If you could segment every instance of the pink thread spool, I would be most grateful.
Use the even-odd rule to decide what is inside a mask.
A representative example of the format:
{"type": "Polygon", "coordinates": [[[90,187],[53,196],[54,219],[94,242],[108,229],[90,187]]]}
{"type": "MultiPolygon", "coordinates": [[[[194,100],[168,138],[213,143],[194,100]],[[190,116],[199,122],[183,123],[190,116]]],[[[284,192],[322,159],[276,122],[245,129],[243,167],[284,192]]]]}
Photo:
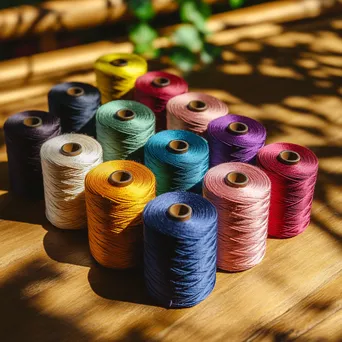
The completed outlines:
{"type": "Polygon", "coordinates": [[[271,184],[269,179],[265,173],[257,167],[247,164],[236,162],[224,163],[210,169],[204,179],[203,196],[214,204],[218,212],[218,253],[217,264],[218,268],[227,271],[242,271],[250,268],[260,263],[264,256],[266,251],[266,245],[268,222],[270,199],[271,184]]]}
{"type": "Polygon", "coordinates": [[[200,135],[205,135],[209,122],[213,120],[228,114],[228,109],[227,105],[215,97],[206,94],[191,92],[176,96],[169,101],[166,106],[167,112],[167,129],[176,129],[187,130],[200,135]]]}

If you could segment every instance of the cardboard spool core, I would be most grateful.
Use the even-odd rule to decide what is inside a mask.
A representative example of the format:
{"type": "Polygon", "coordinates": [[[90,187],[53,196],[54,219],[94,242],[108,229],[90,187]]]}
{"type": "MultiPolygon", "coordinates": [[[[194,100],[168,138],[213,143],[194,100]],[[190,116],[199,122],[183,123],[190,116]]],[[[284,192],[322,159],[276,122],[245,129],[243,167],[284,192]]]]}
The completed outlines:
{"type": "Polygon", "coordinates": [[[152,81],[152,85],[156,86],[154,87],[159,87],[159,88],[168,86],[171,83],[169,79],[165,77],[157,77],[152,81]]]}
{"type": "Polygon", "coordinates": [[[67,94],[74,97],[78,97],[84,95],[84,93],[85,93],[83,88],[79,87],[71,87],[67,89],[67,94]]]}
{"type": "Polygon", "coordinates": [[[41,118],[39,117],[34,116],[26,118],[23,120],[23,124],[28,127],[30,127],[32,128],[41,126],[42,124],[43,123],[41,118]]]}
{"type": "Polygon", "coordinates": [[[239,188],[244,187],[248,184],[249,180],[248,176],[246,174],[238,172],[231,172],[226,175],[225,180],[226,184],[232,187],[239,188]]]}
{"type": "Polygon", "coordinates": [[[171,205],[168,209],[168,215],[173,219],[179,221],[185,221],[190,219],[192,215],[192,209],[189,205],[182,203],[178,203],[171,205]]]}
{"type": "Polygon", "coordinates": [[[67,143],[62,146],[60,151],[63,155],[68,156],[75,156],[79,155],[82,151],[82,146],[78,143],[74,143],[70,142],[72,143],[67,143]]]}
{"type": "Polygon", "coordinates": [[[289,150],[283,150],[285,151],[281,151],[278,156],[278,160],[282,163],[288,165],[293,165],[297,164],[300,160],[301,159],[300,156],[297,152],[289,150]]]}
{"type": "Polygon", "coordinates": [[[120,187],[124,187],[127,186],[133,182],[133,178],[132,174],[128,171],[123,170],[119,170],[110,174],[109,178],[108,179],[110,184],[111,184],[114,186],[120,187]]]}
{"type": "Polygon", "coordinates": [[[197,112],[205,111],[207,108],[207,104],[205,102],[198,100],[192,100],[194,101],[190,101],[187,107],[188,107],[189,110],[197,112]]]}
{"type": "Polygon", "coordinates": [[[243,135],[247,133],[249,128],[248,127],[245,123],[239,122],[233,122],[228,125],[227,130],[231,133],[235,134],[236,135],[243,135]]]}
{"type": "Polygon", "coordinates": [[[173,140],[169,142],[168,146],[169,150],[173,153],[180,154],[186,153],[188,151],[189,147],[189,143],[183,140],[173,140]]]}
{"type": "Polygon", "coordinates": [[[116,59],[110,62],[111,65],[119,67],[126,66],[128,63],[127,59],[119,58],[120,59],[116,59]]]}
{"type": "Polygon", "coordinates": [[[128,121],[134,119],[135,115],[135,114],[132,110],[126,109],[121,109],[116,112],[116,116],[121,120],[124,121],[128,121]]]}

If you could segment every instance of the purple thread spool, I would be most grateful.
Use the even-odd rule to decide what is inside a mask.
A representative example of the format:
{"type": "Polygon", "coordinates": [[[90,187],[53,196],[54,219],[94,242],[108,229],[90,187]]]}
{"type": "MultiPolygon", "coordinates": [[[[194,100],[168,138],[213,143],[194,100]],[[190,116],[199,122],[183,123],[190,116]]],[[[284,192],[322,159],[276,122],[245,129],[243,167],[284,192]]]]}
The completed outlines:
{"type": "Polygon", "coordinates": [[[60,122],[59,118],[43,111],[32,110],[15,114],[7,119],[4,125],[4,129],[8,160],[8,164],[10,183],[10,188],[13,193],[17,195],[34,198],[43,198],[43,184],[40,154],[40,148],[45,141],[60,134],[60,122]]]}
{"type": "Polygon", "coordinates": [[[212,167],[225,162],[242,162],[254,164],[256,155],[259,149],[264,146],[266,138],[266,129],[262,124],[248,117],[236,115],[226,115],[226,116],[218,118],[210,122],[208,126],[207,135],[210,151],[210,167],[212,167]]]}

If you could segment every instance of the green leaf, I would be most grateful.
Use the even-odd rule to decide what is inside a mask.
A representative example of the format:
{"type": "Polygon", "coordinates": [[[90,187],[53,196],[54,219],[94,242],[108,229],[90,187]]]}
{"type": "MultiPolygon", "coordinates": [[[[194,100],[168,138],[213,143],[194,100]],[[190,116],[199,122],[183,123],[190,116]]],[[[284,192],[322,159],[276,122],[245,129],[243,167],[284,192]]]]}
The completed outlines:
{"type": "Polygon", "coordinates": [[[138,19],[146,21],[150,20],[155,16],[155,12],[151,0],[129,0],[128,3],[129,8],[133,11],[134,14],[138,19]]]}
{"type": "Polygon", "coordinates": [[[244,4],[245,0],[229,0],[229,3],[230,5],[233,9],[241,7],[244,4]]]}
{"type": "Polygon", "coordinates": [[[196,63],[196,55],[188,49],[184,47],[175,47],[171,49],[171,52],[169,56],[172,62],[180,69],[185,72],[187,72],[191,71],[196,63]]]}
{"type": "Polygon", "coordinates": [[[210,6],[206,3],[202,1],[198,0],[185,0],[180,2],[180,16],[182,21],[191,23],[196,26],[197,29],[203,32],[207,31],[206,30],[206,21],[209,17],[211,15],[211,11],[210,6]]]}
{"type": "Polygon", "coordinates": [[[202,63],[206,64],[210,64],[211,63],[221,55],[222,49],[219,47],[212,44],[206,43],[205,42],[203,50],[200,55],[200,56],[202,63]]]}
{"type": "Polygon", "coordinates": [[[158,34],[156,30],[146,23],[139,23],[132,27],[129,34],[129,36],[130,40],[135,44],[150,44],[157,38],[158,34]]]}
{"type": "Polygon", "coordinates": [[[186,47],[193,52],[198,52],[202,49],[203,45],[203,41],[200,33],[194,26],[190,25],[183,25],[173,33],[172,37],[172,41],[177,45],[181,46],[186,47]]]}
{"type": "Polygon", "coordinates": [[[136,53],[140,55],[142,55],[148,58],[155,58],[159,57],[160,54],[160,50],[155,48],[154,48],[153,44],[137,44],[134,49],[134,53],[136,53]]]}

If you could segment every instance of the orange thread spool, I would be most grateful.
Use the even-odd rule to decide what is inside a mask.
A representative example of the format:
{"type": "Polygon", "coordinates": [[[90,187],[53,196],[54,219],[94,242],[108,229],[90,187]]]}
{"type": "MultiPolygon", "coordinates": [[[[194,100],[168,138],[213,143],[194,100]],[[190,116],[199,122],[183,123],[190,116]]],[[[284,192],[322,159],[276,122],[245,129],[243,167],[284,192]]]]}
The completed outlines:
{"type": "Polygon", "coordinates": [[[141,164],[132,161],[122,160],[116,161],[109,161],[99,165],[90,171],[87,175],[85,182],[86,205],[87,209],[89,242],[91,253],[97,262],[103,266],[110,268],[123,269],[134,267],[140,262],[142,255],[142,213],[147,203],[155,197],[155,190],[156,184],[154,175],[148,168],[141,164]]]}

